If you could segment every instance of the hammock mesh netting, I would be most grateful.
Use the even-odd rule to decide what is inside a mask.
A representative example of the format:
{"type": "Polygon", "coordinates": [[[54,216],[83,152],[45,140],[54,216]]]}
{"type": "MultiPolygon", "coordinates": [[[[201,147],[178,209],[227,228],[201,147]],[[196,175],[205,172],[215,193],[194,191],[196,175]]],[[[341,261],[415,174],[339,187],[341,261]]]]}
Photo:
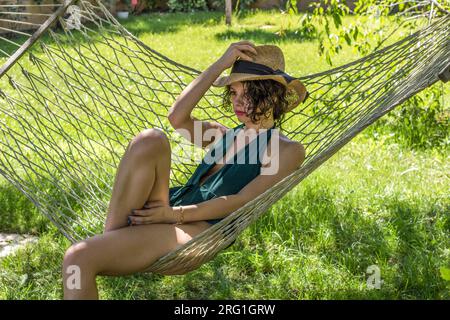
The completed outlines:
{"type": "MultiPolygon", "coordinates": [[[[131,34],[114,18],[100,1],[66,1],[55,7],[35,31],[12,36],[0,33],[0,173],[31,200],[70,241],[74,242],[102,232],[116,170],[130,140],[145,128],[158,127],[169,137],[172,151],[170,186],[182,185],[188,180],[204,155],[205,150],[195,147],[172,128],[167,118],[169,108],[181,92],[201,72],[171,60],[154,50],[131,34]]],[[[182,246],[153,263],[145,271],[166,274],[182,274],[195,269],[232,243],[245,228],[263,214],[279,199],[365,128],[410,97],[443,78],[450,66],[450,14],[435,20],[428,26],[359,60],[320,73],[299,77],[311,93],[306,102],[287,114],[281,126],[282,133],[292,140],[300,141],[306,147],[306,159],[301,167],[268,190],[182,246]]],[[[221,107],[223,91],[211,87],[192,113],[198,120],[217,121],[229,127],[237,126],[236,118],[221,107]]],[[[18,30],[0,23],[0,29],[18,30]]],[[[288,73],[296,75],[295,68],[290,66],[288,73]]]]}

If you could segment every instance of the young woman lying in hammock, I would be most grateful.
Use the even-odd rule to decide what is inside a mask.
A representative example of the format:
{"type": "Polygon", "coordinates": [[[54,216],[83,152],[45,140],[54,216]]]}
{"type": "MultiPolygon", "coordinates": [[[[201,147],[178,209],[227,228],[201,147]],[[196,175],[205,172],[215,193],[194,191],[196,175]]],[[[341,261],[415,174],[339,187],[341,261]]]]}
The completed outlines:
{"type": "Polygon", "coordinates": [[[284,59],[281,50],[275,46],[256,46],[248,41],[242,41],[231,45],[221,57],[184,89],[171,108],[168,117],[173,127],[204,148],[212,145],[219,146],[215,155],[224,151],[226,161],[211,161],[207,164],[204,159],[186,185],[169,189],[169,177],[171,162],[171,151],[168,139],[163,132],[157,129],[147,129],[140,133],[130,142],[118,168],[112,192],[104,233],[72,245],[65,254],[63,265],[64,299],[97,299],[96,275],[127,275],[142,271],[155,261],[191,239],[276,184],[299,167],[304,160],[305,152],[302,144],[290,140],[275,129],[275,121],[279,121],[282,115],[303,101],[307,95],[306,89],[300,81],[284,73],[284,59]],[[200,121],[191,117],[191,112],[211,85],[225,87],[225,103],[232,106],[240,125],[231,129],[215,122],[200,121]],[[240,162],[229,164],[231,157],[235,162],[238,155],[249,157],[255,142],[266,133],[264,156],[256,147],[258,163],[249,164],[240,162]],[[206,134],[202,134],[200,140],[195,139],[195,127],[199,126],[206,134]],[[230,76],[218,78],[222,72],[233,66],[230,76]],[[247,143],[242,141],[252,130],[255,138],[247,143]],[[72,280],[78,271],[79,283],[72,280]],[[276,143],[267,143],[272,136],[276,143]]]}

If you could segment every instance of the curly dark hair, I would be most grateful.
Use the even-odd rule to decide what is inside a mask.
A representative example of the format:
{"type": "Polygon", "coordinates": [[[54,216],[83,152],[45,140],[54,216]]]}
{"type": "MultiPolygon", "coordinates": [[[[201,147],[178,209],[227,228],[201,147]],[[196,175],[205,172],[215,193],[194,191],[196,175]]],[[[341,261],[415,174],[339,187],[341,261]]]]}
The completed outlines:
{"type": "MultiPolygon", "coordinates": [[[[248,102],[249,106],[251,106],[247,112],[247,117],[250,117],[252,122],[257,123],[261,118],[261,116],[270,117],[270,113],[273,109],[273,118],[276,127],[280,127],[285,114],[288,109],[289,103],[287,97],[287,89],[283,84],[271,79],[263,80],[242,81],[244,88],[244,101],[248,102]],[[256,107],[252,106],[259,106],[260,112],[258,112],[256,107]]],[[[223,98],[223,105],[227,112],[228,111],[233,112],[233,108],[231,100],[231,95],[230,84],[225,87],[223,98]]]]}

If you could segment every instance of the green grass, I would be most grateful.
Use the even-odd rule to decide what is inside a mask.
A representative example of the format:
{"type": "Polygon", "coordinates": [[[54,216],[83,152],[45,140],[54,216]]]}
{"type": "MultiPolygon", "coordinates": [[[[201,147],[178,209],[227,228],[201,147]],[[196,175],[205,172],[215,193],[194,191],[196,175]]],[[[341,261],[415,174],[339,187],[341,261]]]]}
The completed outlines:
{"type": "MultiPolygon", "coordinates": [[[[389,133],[384,133],[373,138],[372,133],[359,135],[266,212],[264,216],[244,231],[234,245],[194,272],[181,276],[137,275],[125,277],[98,277],[99,290],[101,299],[270,299],[449,299],[449,284],[440,277],[439,268],[450,265],[449,220],[450,204],[448,190],[449,180],[448,169],[449,149],[415,150],[395,142],[389,133]],[[380,290],[367,288],[367,266],[378,265],[383,282],[380,290]]],[[[124,24],[149,46],[174,60],[200,70],[205,68],[221,55],[230,42],[246,38],[258,43],[276,43],[285,51],[287,68],[301,74],[323,71],[330,67],[317,55],[317,44],[313,38],[299,41],[294,37],[296,17],[288,17],[268,12],[259,12],[253,15],[246,15],[231,29],[224,27],[221,13],[169,14],[155,14],[136,17],[124,24]],[[272,32],[281,27],[287,30],[287,38],[279,38],[272,32]],[[268,29],[258,29],[263,25],[274,26],[268,29]]],[[[15,254],[0,260],[0,299],[58,299],[62,297],[61,268],[62,257],[69,243],[38,211],[29,200],[5,180],[0,180],[0,231],[28,232],[40,235],[39,243],[31,245],[15,254]]],[[[337,65],[354,60],[360,56],[350,48],[345,49],[335,61],[337,65]]],[[[447,85],[445,100],[448,105],[450,91],[447,85]]]]}

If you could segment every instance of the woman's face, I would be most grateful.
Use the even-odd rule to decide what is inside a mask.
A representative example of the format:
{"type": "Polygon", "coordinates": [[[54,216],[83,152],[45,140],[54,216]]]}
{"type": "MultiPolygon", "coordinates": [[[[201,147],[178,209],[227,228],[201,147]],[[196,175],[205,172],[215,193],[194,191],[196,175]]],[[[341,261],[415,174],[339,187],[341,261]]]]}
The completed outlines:
{"type": "Polygon", "coordinates": [[[244,101],[244,86],[242,82],[235,82],[230,84],[230,96],[233,107],[233,109],[237,117],[241,122],[245,122],[250,120],[251,119],[245,115],[250,111],[248,102],[244,101]]]}
{"type": "MultiPolygon", "coordinates": [[[[250,101],[246,101],[244,95],[245,91],[243,82],[234,82],[230,84],[230,97],[234,112],[236,115],[239,121],[248,125],[254,125],[254,124],[249,116],[247,116],[252,110],[253,107],[250,105],[250,101]]],[[[273,116],[271,116],[268,119],[269,122],[273,121],[273,116]]],[[[264,122],[256,124],[265,124],[266,118],[264,122]]],[[[260,109],[258,107],[257,112],[260,112],[260,109]]]]}

